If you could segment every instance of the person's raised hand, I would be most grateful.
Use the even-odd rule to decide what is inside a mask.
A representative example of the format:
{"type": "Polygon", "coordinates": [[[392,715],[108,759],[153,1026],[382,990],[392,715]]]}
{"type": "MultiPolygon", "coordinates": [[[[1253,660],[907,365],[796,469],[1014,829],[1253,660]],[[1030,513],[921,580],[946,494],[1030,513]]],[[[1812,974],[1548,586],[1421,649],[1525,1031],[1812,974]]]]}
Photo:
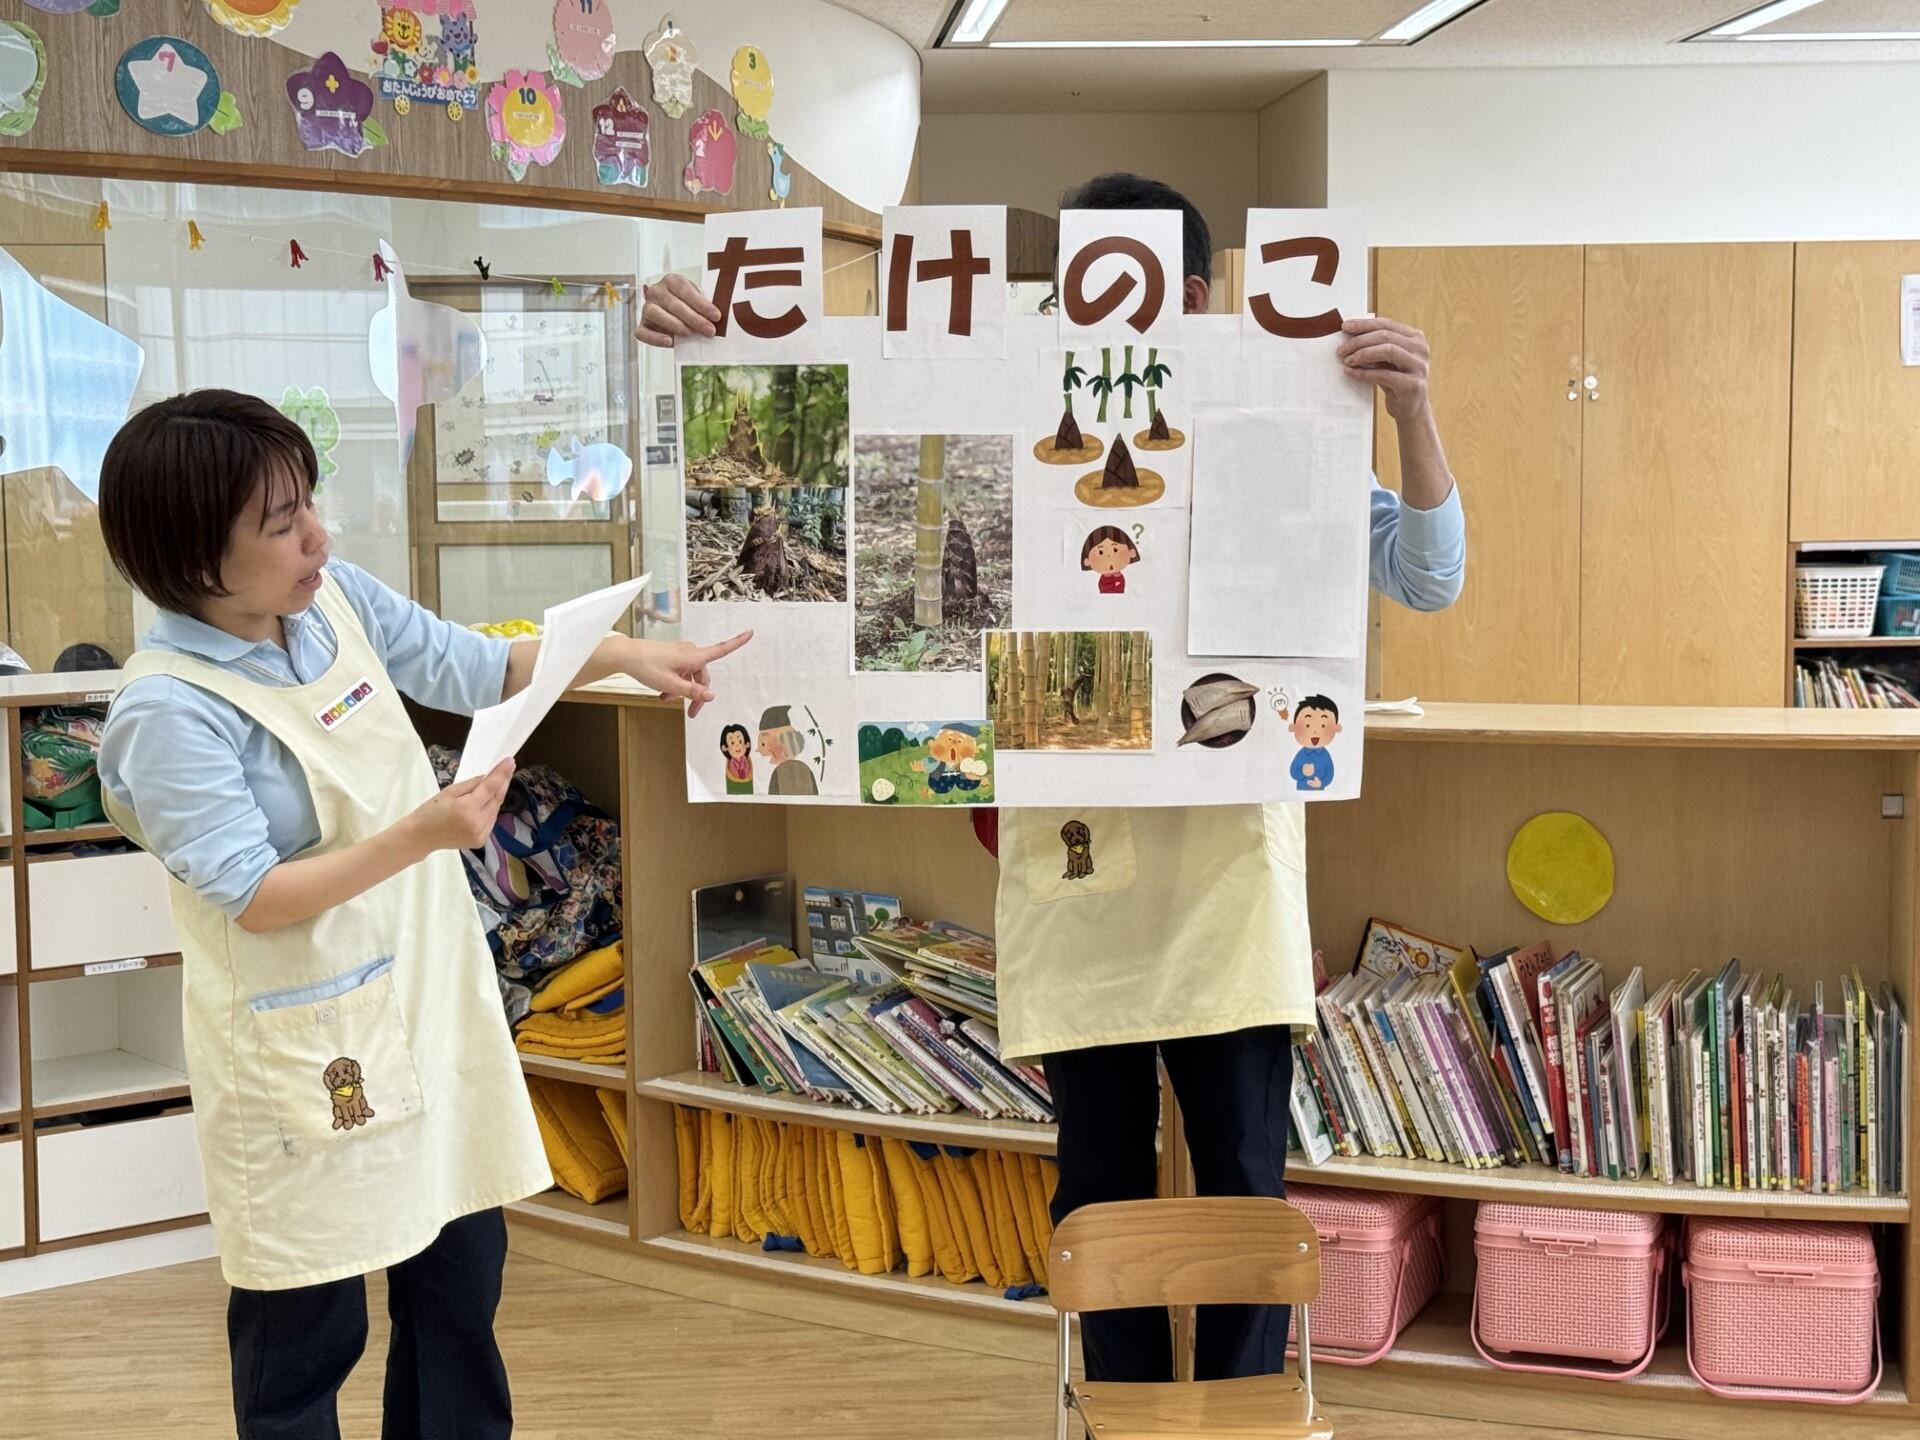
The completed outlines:
{"type": "Polygon", "coordinates": [[[447,849],[474,849],[484,844],[493,828],[516,766],[514,759],[501,760],[487,775],[446,787],[411,813],[409,820],[421,845],[429,852],[447,849]]]}
{"type": "Polygon", "coordinates": [[[644,344],[661,348],[671,348],[682,338],[714,336],[721,314],[695,282],[680,274],[670,273],[653,284],[642,287],[643,304],[634,337],[644,344]]]}
{"type": "Polygon", "coordinates": [[[698,645],[687,642],[638,642],[637,655],[629,670],[634,679],[665,696],[686,699],[690,718],[715,698],[709,680],[709,667],[745,645],[752,637],[753,631],[747,631],[721,642],[709,645],[698,645]]]}
{"type": "Polygon", "coordinates": [[[1428,407],[1430,351],[1425,334],[1416,328],[1381,316],[1351,318],[1344,322],[1337,356],[1346,376],[1375,386],[1381,392],[1388,414],[1398,422],[1418,418],[1428,407]]]}

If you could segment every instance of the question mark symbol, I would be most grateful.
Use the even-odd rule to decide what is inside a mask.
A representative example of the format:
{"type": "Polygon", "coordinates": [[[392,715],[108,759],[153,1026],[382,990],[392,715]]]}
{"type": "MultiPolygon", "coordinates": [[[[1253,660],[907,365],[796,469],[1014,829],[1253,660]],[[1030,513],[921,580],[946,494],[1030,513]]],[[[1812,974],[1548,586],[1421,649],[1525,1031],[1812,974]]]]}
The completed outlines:
{"type": "Polygon", "coordinates": [[[1133,536],[1136,542],[1140,541],[1144,535],[1144,523],[1137,522],[1132,525],[1132,530],[1133,536]]]}

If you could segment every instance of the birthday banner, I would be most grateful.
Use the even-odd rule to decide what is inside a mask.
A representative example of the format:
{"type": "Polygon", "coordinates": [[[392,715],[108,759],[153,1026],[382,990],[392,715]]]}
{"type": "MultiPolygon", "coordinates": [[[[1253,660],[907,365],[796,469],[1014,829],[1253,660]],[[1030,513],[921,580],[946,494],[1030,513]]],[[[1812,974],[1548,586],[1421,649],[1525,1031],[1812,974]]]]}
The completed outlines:
{"type": "Polygon", "coordinates": [[[706,221],[706,283],[722,318],[716,338],[682,344],[678,354],[687,639],[710,643],[751,627],[757,638],[729,666],[721,700],[686,722],[690,799],[884,805],[1184,805],[1354,798],[1361,777],[1372,403],[1369,389],[1344,377],[1334,355],[1343,319],[1365,313],[1366,246],[1355,215],[1336,211],[1249,211],[1245,303],[1239,317],[1182,314],[1181,216],[1175,211],[1068,211],[1061,216],[1058,315],[1007,316],[1003,208],[905,207],[886,211],[877,318],[823,314],[821,212],[801,209],[712,215],[706,221]]]}

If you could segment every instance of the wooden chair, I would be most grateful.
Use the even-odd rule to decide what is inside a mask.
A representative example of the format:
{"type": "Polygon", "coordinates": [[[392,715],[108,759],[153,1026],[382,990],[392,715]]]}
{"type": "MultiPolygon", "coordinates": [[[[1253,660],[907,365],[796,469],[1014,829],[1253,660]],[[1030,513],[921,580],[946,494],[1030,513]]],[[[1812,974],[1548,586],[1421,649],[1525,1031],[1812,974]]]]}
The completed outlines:
{"type": "Polygon", "coordinates": [[[1201,1197],[1096,1204],[1075,1211],[1055,1229],[1050,1245],[1048,1291],[1059,1313],[1057,1440],[1067,1440],[1075,1412],[1095,1440],[1329,1440],[1333,1432],[1313,1402],[1308,1305],[1319,1297],[1319,1243],[1313,1224],[1283,1200],[1254,1197],[1201,1197]],[[1179,1306],[1194,1304],[1290,1304],[1297,1307],[1298,1373],[1213,1381],[1135,1384],[1089,1381],[1076,1386],[1070,1379],[1070,1330],[1073,1314],[1117,1308],[1179,1306]]]}

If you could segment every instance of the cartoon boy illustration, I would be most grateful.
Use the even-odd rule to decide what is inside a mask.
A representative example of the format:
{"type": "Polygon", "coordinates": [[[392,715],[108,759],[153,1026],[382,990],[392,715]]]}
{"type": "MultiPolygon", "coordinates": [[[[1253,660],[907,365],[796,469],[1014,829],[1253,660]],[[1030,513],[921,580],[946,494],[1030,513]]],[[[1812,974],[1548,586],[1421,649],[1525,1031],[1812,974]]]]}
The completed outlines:
{"type": "Polygon", "coordinates": [[[720,739],[720,750],[726,758],[726,793],[730,795],[749,795],[753,793],[752,742],[744,726],[730,723],[723,729],[720,739]]]}
{"type": "Polygon", "coordinates": [[[1117,594],[1125,592],[1124,570],[1142,558],[1135,542],[1125,531],[1113,526],[1101,526],[1089,534],[1083,546],[1081,565],[1083,571],[1096,571],[1099,575],[1099,594],[1117,594]]]}
{"type": "Polygon", "coordinates": [[[927,755],[937,763],[926,772],[927,787],[937,794],[946,794],[954,790],[972,791],[979,788],[981,782],[972,771],[983,770],[981,766],[970,765],[978,753],[977,728],[969,724],[953,723],[942,727],[927,744],[927,755]]]}
{"type": "Polygon", "coordinates": [[[791,724],[789,706],[768,706],[760,719],[757,751],[774,766],[768,793],[775,795],[816,795],[818,791],[812,767],[799,758],[805,747],[805,736],[791,724]]]}
{"type": "Polygon", "coordinates": [[[1322,790],[1331,785],[1334,777],[1334,767],[1326,744],[1341,731],[1337,706],[1330,698],[1317,694],[1304,698],[1295,710],[1289,730],[1301,747],[1290,767],[1290,774],[1299,790],[1322,790]]]}

